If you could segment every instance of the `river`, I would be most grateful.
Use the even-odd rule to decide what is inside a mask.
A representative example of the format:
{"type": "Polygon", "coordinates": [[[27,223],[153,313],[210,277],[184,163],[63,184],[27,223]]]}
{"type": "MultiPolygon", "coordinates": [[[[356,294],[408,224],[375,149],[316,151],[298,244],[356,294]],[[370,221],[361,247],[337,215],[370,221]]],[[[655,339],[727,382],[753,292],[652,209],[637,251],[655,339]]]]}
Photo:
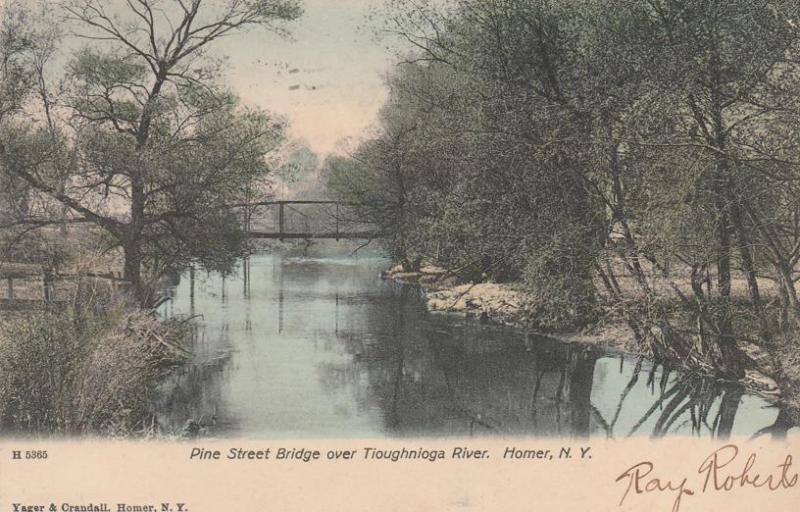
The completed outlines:
{"type": "Polygon", "coordinates": [[[166,306],[166,315],[197,316],[198,336],[192,361],[162,384],[155,404],[162,430],[179,434],[191,420],[205,436],[268,439],[483,436],[621,437],[640,435],[751,436],[776,424],[780,410],[760,397],[746,393],[739,387],[668,371],[643,359],[591,346],[561,343],[510,328],[488,325],[453,315],[427,312],[421,292],[415,287],[382,280],[379,274],[389,263],[379,256],[304,258],[257,254],[231,278],[199,272],[184,276],[171,291],[174,300],[166,306]]]}

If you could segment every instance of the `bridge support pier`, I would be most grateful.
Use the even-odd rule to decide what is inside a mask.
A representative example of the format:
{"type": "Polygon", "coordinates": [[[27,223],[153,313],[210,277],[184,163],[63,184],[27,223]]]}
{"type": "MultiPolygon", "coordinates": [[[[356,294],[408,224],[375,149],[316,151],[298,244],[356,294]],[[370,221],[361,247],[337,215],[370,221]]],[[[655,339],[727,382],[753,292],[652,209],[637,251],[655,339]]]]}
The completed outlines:
{"type": "Polygon", "coordinates": [[[285,217],[284,210],[285,203],[280,201],[279,206],[279,231],[280,241],[283,241],[284,227],[284,221],[285,217]]]}

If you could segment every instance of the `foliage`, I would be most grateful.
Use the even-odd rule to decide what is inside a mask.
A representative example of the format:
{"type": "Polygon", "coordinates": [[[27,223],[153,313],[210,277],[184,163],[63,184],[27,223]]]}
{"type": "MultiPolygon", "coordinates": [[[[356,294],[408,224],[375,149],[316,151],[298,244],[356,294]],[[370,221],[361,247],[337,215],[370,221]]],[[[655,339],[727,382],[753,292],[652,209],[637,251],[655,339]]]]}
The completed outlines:
{"type": "Polygon", "coordinates": [[[38,435],[53,434],[94,434],[125,435],[149,433],[154,422],[150,397],[167,367],[182,362],[190,334],[185,326],[175,323],[162,323],[141,313],[115,309],[93,314],[91,307],[78,310],[44,312],[5,324],[0,340],[0,426],[6,431],[38,435]]]}
{"type": "MultiPolygon", "coordinates": [[[[160,2],[145,0],[108,5],[96,0],[72,0],[62,3],[61,17],[78,39],[91,43],[75,51],[60,82],[57,103],[45,73],[49,57],[55,50],[50,37],[32,42],[30,52],[39,58],[20,72],[39,86],[26,89],[30,109],[44,115],[46,123],[26,124],[10,118],[0,129],[0,152],[4,178],[32,190],[45,200],[58,205],[74,220],[91,222],[107,231],[113,248],[120,248],[124,255],[124,272],[141,304],[154,304],[153,285],[161,276],[192,263],[225,272],[246,249],[242,216],[237,208],[268,175],[267,155],[281,144],[286,123],[274,116],[242,107],[221,81],[221,64],[206,53],[218,39],[258,26],[285,36],[287,24],[302,14],[295,0],[203,0],[160,2]]],[[[3,10],[7,24],[15,21],[11,10],[3,10]]]]}
{"type": "Polygon", "coordinates": [[[585,324],[593,319],[599,304],[625,319],[638,339],[658,353],[738,378],[747,362],[736,346],[734,283],[745,281],[750,311],[761,320],[758,336],[768,340],[773,327],[761,287],[766,279],[777,281],[784,317],[800,318],[794,283],[800,251],[795,184],[798,178],[797,104],[800,99],[799,32],[800,7],[794,2],[669,0],[617,2],[612,10],[605,1],[550,2],[545,0],[454,0],[443,2],[391,0],[380,32],[391,39],[401,61],[389,81],[390,97],[382,113],[380,130],[346,161],[336,161],[329,186],[342,197],[359,203],[392,205],[361,211],[389,232],[388,245],[393,256],[420,255],[472,279],[521,280],[539,305],[537,324],[556,328],[585,324]],[[682,335],[687,319],[698,328],[699,344],[682,335]]]}

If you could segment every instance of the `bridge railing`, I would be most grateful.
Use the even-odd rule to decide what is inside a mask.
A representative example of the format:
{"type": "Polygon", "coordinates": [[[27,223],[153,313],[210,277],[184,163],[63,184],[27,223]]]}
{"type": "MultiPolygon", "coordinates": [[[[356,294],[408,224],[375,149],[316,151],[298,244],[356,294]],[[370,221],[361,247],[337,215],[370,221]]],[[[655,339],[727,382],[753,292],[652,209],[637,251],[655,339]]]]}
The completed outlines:
{"type": "Polygon", "coordinates": [[[354,208],[356,204],[337,201],[321,200],[306,200],[288,201],[255,202],[247,205],[248,214],[246,215],[245,228],[251,238],[278,239],[371,239],[380,236],[374,226],[358,218],[354,208]]]}

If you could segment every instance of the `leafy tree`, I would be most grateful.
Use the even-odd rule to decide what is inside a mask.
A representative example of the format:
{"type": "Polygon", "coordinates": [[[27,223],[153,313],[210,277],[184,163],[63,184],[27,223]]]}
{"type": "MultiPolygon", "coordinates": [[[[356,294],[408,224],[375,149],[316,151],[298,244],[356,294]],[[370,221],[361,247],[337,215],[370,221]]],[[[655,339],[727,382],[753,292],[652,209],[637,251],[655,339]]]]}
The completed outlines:
{"type": "MultiPolygon", "coordinates": [[[[11,3],[2,9],[2,21],[0,27],[0,88],[0,126],[7,126],[11,120],[23,107],[25,100],[32,91],[35,76],[31,58],[34,47],[34,37],[26,13],[18,3],[11,3]]],[[[11,223],[17,218],[27,213],[28,194],[24,182],[4,172],[0,176],[0,221],[11,223]]]]}
{"type": "MultiPolygon", "coordinates": [[[[76,52],[68,67],[69,91],[64,100],[64,144],[70,145],[72,157],[65,161],[62,154],[47,153],[49,162],[6,161],[7,168],[33,188],[67,207],[70,211],[104,229],[112,243],[123,249],[125,278],[131,282],[137,298],[144,305],[154,300],[147,277],[155,277],[168,266],[177,266],[196,260],[212,268],[226,268],[242,248],[241,226],[231,208],[251,183],[267,173],[264,156],[282,140],[283,122],[262,112],[241,108],[234,96],[220,84],[221,67],[206,51],[221,38],[258,26],[284,35],[288,23],[302,14],[295,0],[176,0],[165,2],[138,0],[111,5],[99,0],[69,0],[62,5],[68,19],[80,37],[93,45],[76,52]],[[70,175],[66,185],[59,185],[57,175],[70,175]]],[[[18,129],[32,145],[44,134],[18,129]]]]}
{"type": "Polygon", "coordinates": [[[800,258],[794,185],[797,180],[796,120],[798,93],[798,7],[795,2],[702,2],[698,0],[619,1],[611,11],[605,1],[552,2],[544,0],[456,0],[441,2],[390,0],[385,33],[395,35],[401,63],[390,83],[391,95],[381,119],[383,131],[356,152],[355,164],[340,164],[343,173],[364,184],[361,196],[398,199],[400,190],[389,186],[400,154],[408,179],[402,193],[404,208],[404,251],[425,256],[469,277],[522,281],[541,305],[536,322],[553,327],[584,323],[592,318],[599,285],[608,311],[623,317],[639,339],[660,356],[739,378],[748,362],[736,345],[735,318],[752,315],[760,337],[770,337],[770,318],[758,278],[776,279],[787,317],[798,315],[794,269],[800,258]],[[749,304],[743,310],[734,299],[733,282],[739,275],[747,285],[749,304]],[[402,125],[409,133],[400,141],[389,136],[402,125]],[[680,334],[696,323],[697,335],[680,334]]]}

